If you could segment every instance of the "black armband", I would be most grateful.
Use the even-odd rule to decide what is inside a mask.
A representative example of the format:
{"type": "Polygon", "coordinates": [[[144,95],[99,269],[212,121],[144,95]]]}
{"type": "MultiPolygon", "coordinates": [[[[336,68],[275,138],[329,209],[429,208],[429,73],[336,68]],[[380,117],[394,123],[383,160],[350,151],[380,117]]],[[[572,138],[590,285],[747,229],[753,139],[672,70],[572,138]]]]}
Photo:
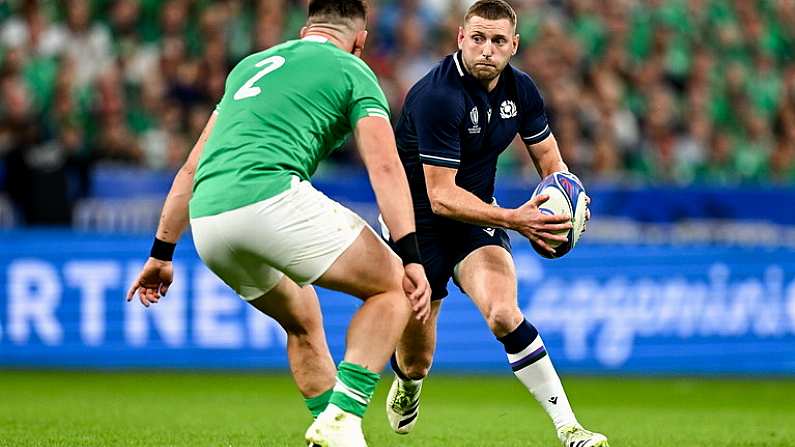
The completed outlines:
{"type": "Polygon", "coordinates": [[[394,243],[397,255],[402,259],[404,265],[412,263],[421,263],[420,253],[418,240],[416,232],[411,232],[394,243]]]}
{"type": "Polygon", "coordinates": [[[150,251],[150,257],[163,261],[171,262],[172,260],[176,245],[175,243],[166,242],[159,239],[155,237],[152,247],[150,251]]]}

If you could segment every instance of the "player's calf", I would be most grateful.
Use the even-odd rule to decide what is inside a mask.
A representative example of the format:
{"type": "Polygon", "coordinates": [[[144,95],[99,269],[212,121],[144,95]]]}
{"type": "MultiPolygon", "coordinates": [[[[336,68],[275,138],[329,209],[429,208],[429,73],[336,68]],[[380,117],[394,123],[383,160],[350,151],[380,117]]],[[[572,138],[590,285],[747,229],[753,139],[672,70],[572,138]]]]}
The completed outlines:
{"type": "Polygon", "coordinates": [[[273,289],[264,295],[249,302],[252,306],[275,319],[287,334],[287,349],[290,366],[296,383],[305,400],[306,406],[314,418],[326,408],[335,382],[336,369],[327,346],[318,299],[312,286],[301,287],[285,276],[273,289]]]}
{"type": "Polygon", "coordinates": [[[436,323],[440,311],[441,301],[435,301],[431,306],[431,317],[427,323],[420,323],[415,320],[410,321],[405,330],[399,343],[397,353],[391,357],[391,365],[396,375],[389,392],[386,403],[386,411],[388,422],[394,431],[401,434],[405,434],[411,431],[416,424],[419,418],[421,392],[424,378],[428,375],[432,364],[436,341],[436,323]],[[400,362],[396,359],[400,356],[400,362]]]}
{"type": "Polygon", "coordinates": [[[526,321],[522,321],[513,331],[498,339],[504,346],[511,368],[516,376],[525,386],[545,410],[552,420],[557,431],[565,426],[573,426],[578,424],[570,405],[566,394],[536,328],[526,321]]]}

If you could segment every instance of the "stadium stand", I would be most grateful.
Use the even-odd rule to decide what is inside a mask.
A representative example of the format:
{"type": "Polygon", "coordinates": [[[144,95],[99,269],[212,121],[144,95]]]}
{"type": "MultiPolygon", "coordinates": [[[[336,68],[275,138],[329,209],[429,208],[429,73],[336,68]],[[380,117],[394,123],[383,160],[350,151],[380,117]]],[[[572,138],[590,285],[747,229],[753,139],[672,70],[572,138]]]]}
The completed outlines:
{"type": "MultiPolygon", "coordinates": [[[[790,185],[795,183],[795,7],[790,0],[521,0],[513,2],[519,13],[520,51],[513,63],[532,74],[544,94],[554,130],[569,166],[589,184],[642,185],[790,185]]],[[[108,171],[122,180],[111,188],[116,198],[141,199],[137,176],[142,171],[171,173],[179,166],[223,92],[226,73],[243,56],[297,35],[302,22],[304,2],[297,0],[64,0],[12,0],[0,3],[0,180],[7,203],[0,205],[0,224],[70,224],[76,206],[84,223],[86,210],[108,193],[94,187],[108,171]]],[[[466,2],[451,0],[394,0],[371,2],[370,39],[365,58],[378,75],[396,115],[406,90],[439,59],[455,49],[455,33],[466,2]]],[[[501,171],[526,179],[536,178],[526,153],[517,145],[501,159],[501,171]]],[[[342,151],[334,160],[342,168],[358,165],[354,151],[342,151]]]]}

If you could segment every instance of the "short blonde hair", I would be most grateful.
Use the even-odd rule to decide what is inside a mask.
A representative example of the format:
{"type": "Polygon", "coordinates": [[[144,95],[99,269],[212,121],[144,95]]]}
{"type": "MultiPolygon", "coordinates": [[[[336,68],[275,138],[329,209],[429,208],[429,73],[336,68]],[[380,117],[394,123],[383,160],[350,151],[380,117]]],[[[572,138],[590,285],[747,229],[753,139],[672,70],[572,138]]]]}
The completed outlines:
{"type": "Polygon", "coordinates": [[[465,18],[465,22],[469,21],[471,17],[476,16],[486,19],[491,20],[508,19],[515,28],[517,21],[517,17],[515,12],[510,4],[503,0],[477,0],[467,11],[465,18]]]}

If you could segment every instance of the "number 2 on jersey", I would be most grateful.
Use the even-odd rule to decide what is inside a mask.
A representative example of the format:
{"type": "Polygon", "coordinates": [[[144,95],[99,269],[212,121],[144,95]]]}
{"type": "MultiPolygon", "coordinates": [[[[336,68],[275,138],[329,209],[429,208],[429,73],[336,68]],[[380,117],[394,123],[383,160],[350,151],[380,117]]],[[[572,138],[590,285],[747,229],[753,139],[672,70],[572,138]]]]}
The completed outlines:
{"type": "Polygon", "coordinates": [[[259,71],[247,81],[243,85],[234,95],[234,100],[240,100],[256,96],[262,92],[261,88],[253,85],[263,77],[281,67],[285,62],[285,58],[281,56],[276,55],[267,58],[257,63],[254,67],[261,67],[267,65],[266,67],[259,71]]]}

